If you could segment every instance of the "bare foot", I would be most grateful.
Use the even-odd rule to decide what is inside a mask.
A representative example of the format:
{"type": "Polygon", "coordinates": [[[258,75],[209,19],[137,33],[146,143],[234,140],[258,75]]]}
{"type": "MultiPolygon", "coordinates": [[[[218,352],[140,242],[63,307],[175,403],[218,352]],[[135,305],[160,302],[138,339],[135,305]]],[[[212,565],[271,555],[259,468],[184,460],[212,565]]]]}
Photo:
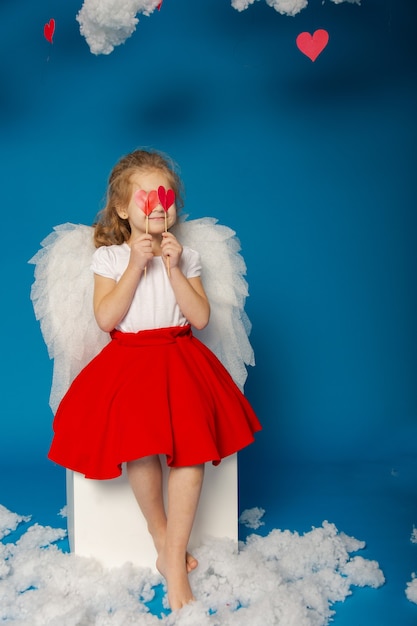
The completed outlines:
{"type": "Polygon", "coordinates": [[[172,553],[166,554],[163,550],[159,555],[156,564],[158,570],[164,577],[166,581],[168,594],[168,599],[169,605],[172,611],[180,609],[191,602],[195,600],[189,583],[188,574],[189,566],[192,570],[197,566],[197,562],[195,558],[187,556],[184,560],[184,555],[172,553]],[[188,564],[189,557],[194,567],[188,564]]]}
{"type": "Polygon", "coordinates": [[[198,567],[198,563],[197,559],[187,552],[186,555],[186,564],[187,572],[189,573],[198,567]]]}
{"type": "MultiPolygon", "coordinates": [[[[163,549],[165,542],[166,536],[166,532],[157,533],[151,534],[158,556],[163,549]]],[[[186,554],[186,567],[187,573],[189,573],[198,567],[198,560],[191,554],[188,551],[186,554]]]]}

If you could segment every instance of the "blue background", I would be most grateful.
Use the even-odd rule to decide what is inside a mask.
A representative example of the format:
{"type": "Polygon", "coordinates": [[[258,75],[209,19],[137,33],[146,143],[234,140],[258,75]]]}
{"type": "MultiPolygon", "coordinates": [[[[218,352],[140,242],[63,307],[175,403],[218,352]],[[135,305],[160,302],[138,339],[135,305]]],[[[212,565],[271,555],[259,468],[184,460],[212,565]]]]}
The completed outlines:
{"type": "MultiPolygon", "coordinates": [[[[378,550],[401,533],[401,544],[382,565],[396,567],[399,606],[406,612],[402,625],[417,623],[416,609],[402,597],[417,556],[408,545],[413,523],[417,524],[415,455],[417,428],[416,245],[417,59],[414,0],[363,0],[362,5],[314,0],[296,17],[281,16],[262,1],[239,13],[225,0],[165,0],[161,10],[141,19],[133,36],[107,56],[92,55],[75,19],[82,1],[1,0],[0,110],[3,258],[1,323],[4,370],[1,379],[2,416],[1,463],[8,473],[44,464],[51,436],[51,415],[48,404],[52,368],[29,297],[34,267],[26,263],[53,226],[64,222],[91,223],[102,204],[107,177],[118,157],[141,145],[166,150],[180,165],[186,188],[186,212],[193,218],[212,216],[237,231],[248,268],[250,295],[247,304],[257,365],[250,369],[246,392],[264,424],[256,444],[240,455],[242,507],[266,506],[272,526],[308,529],[326,516],[363,540],[371,539],[371,557],[381,560],[378,550]],[[296,48],[295,38],[301,31],[329,30],[330,42],[314,64],[296,48]],[[43,26],[52,16],[57,22],[52,46],[43,36],[43,26]],[[384,524],[384,512],[396,518],[385,534],[374,525],[384,524]],[[399,574],[398,559],[405,565],[399,574]]],[[[17,506],[17,500],[3,484],[1,503],[17,506]]],[[[377,592],[373,609],[385,596],[391,608],[392,598],[377,592]]],[[[389,625],[384,611],[375,623],[389,625]]],[[[36,506],[27,494],[26,506],[36,506]]]]}

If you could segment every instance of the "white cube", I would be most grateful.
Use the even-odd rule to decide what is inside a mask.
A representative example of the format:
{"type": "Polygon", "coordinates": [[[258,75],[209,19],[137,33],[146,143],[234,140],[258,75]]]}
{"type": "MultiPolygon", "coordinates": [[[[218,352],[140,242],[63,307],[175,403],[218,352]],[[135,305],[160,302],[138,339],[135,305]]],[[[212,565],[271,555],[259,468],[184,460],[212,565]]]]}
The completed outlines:
{"type": "MultiPolygon", "coordinates": [[[[102,481],[86,479],[83,475],[67,470],[67,490],[68,530],[71,551],[79,555],[96,558],[106,567],[119,566],[129,561],[138,566],[150,568],[155,571],[156,552],[145,521],[133,494],[124,467],[122,476],[116,479],[102,481]]],[[[237,542],[238,536],[238,488],[237,455],[235,454],[223,460],[219,466],[215,467],[210,463],[206,464],[204,482],[197,515],[189,545],[191,550],[199,545],[206,536],[229,537],[237,542]]],[[[166,494],[168,469],[163,458],[164,472],[164,490],[166,494]]]]}

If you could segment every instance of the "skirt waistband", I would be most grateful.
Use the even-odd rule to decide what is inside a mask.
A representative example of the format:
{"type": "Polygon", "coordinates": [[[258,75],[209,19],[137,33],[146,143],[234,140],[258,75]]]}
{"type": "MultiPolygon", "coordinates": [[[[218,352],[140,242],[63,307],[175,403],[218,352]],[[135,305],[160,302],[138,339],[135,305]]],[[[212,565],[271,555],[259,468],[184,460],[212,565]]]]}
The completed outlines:
{"type": "Polygon", "coordinates": [[[146,330],[139,331],[136,333],[127,333],[117,330],[111,331],[110,335],[113,341],[117,341],[121,345],[135,347],[140,347],[144,346],[168,344],[175,343],[178,339],[192,336],[191,325],[186,325],[184,326],[178,326],[146,330]]]}

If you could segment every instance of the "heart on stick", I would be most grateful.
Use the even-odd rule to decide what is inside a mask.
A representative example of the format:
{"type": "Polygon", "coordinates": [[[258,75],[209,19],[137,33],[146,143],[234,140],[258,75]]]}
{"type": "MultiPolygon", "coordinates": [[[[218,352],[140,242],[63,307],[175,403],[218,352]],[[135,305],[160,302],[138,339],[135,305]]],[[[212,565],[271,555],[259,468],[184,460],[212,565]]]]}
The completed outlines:
{"type": "Polygon", "coordinates": [[[174,204],[175,200],[175,192],[171,189],[166,190],[164,186],[159,186],[158,191],[158,197],[161,204],[166,213],[173,204],[174,204]]]}
{"type": "Polygon", "coordinates": [[[158,206],[159,202],[158,193],[156,190],[152,190],[148,193],[147,202],[147,215],[150,215],[154,209],[158,206]]]}
{"type": "Polygon", "coordinates": [[[170,207],[174,204],[175,200],[175,192],[171,189],[166,190],[164,186],[158,186],[158,195],[159,201],[165,213],[165,231],[167,231],[167,213],[170,207]]]}
{"type": "Polygon", "coordinates": [[[303,32],[298,35],[296,39],[296,44],[300,51],[314,62],[327,45],[329,40],[329,35],[327,31],[323,29],[318,29],[312,35],[307,32],[303,32]]]}
{"type": "Polygon", "coordinates": [[[155,190],[149,191],[149,195],[145,190],[141,189],[135,192],[134,197],[136,203],[140,209],[144,212],[146,216],[149,216],[159,203],[158,192],[155,190]]]}
{"type": "Polygon", "coordinates": [[[55,29],[55,21],[52,17],[49,22],[44,25],[44,37],[51,43],[53,43],[53,37],[55,29]]]}
{"type": "Polygon", "coordinates": [[[134,197],[136,203],[139,208],[146,214],[146,205],[147,195],[146,191],[140,189],[135,192],[134,197]]]}

